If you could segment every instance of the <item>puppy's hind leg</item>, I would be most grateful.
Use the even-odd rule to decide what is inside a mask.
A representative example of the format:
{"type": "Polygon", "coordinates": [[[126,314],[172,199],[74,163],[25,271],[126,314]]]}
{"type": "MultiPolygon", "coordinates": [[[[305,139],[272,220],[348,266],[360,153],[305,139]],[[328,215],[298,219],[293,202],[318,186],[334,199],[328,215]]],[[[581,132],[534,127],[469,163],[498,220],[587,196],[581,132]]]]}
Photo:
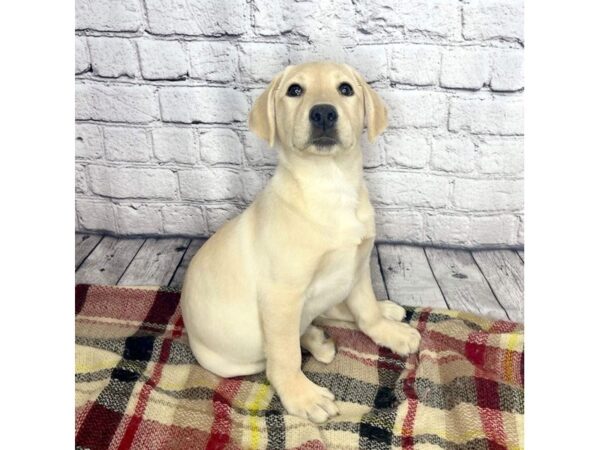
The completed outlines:
{"type": "Polygon", "coordinates": [[[335,343],[332,339],[327,337],[322,329],[310,324],[305,332],[301,337],[300,343],[302,348],[303,348],[310,352],[317,361],[327,364],[332,362],[336,353],[335,343]]]}
{"type": "MultiPolygon", "coordinates": [[[[377,305],[381,312],[382,316],[390,320],[401,321],[404,319],[406,313],[403,307],[389,300],[377,301],[377,305]]],[[[346,303],[344,302],[334,306],[321,315],[322,318],[352,322],[356,321],[354,316],[349,309],[346,303]]]]}

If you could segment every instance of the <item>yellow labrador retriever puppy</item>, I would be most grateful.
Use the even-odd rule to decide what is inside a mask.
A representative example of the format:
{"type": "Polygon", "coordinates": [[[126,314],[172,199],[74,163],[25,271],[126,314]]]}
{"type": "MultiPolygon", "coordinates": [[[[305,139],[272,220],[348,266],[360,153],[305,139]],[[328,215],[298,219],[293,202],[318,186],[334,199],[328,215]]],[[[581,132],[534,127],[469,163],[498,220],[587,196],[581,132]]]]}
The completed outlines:
{"type": "Polygon", "coordinates": [[[328,364],[335,357],[335,345],[312,321],[320,316],[352,321],[375,342],[401,355],[416,351],[420,341],[419,332],[401,321],[405,310],[390,302],[378,302],[372,289],[369,265],[375,234],[374,214],[363,179],[360,137],[366,121],[369,139],[373,141],[387,127],[387,111],[381,99],[359,74],[347,65],[322,62],[289,66],[274,79],[256,101],[250,113],[249,128],[272,146],[279,143],[279,164],[270,182],[245,211],[224,225],[205,243],[191,261],[184,281],[181,298],[183,315],[192,351],[202,366],[223,377],[253,374],[264,370],[288,412],[320,423],[339,413],[332,394],[328,389],[315,385],[301,372],[301,346],[320,361],[328,364]]]}

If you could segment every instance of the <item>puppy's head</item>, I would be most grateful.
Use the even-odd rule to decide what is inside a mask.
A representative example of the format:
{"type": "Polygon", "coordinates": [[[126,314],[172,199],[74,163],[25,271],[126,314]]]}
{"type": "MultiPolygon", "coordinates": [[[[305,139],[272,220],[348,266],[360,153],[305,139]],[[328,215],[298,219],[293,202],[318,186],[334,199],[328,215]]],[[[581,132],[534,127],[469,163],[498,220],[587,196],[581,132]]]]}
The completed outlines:
{"type": "Polygon", "coordinates": [[[256,101],[250,113],[249,123],[250,129],[273,146],[277,140],[286,148],[301,152],[324,155],[331,155],[355,146],[359,139],[365,124],[368,129],[368,136],[371,143],[387,126],[387,110],[381,99],[357,72],[347,65],[328,62],[318,62],[286,67],[284,71],[278,74],[256,101]]]}

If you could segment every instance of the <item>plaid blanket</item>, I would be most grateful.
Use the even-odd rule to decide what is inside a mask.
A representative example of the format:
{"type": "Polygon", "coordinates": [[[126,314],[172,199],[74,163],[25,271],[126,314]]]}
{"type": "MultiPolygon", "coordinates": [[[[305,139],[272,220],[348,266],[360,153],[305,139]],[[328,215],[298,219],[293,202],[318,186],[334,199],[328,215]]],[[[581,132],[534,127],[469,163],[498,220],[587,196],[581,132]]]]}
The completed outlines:
{"type": "Polygon", "coordinates": [[[83,449],[288,449],[379,449],[392,448],[415,449],[523,449],[523,330],[520,324],[503,321],[493,321],[462,312],[414,308],[407,308],[407,321],[422,333],[420,351],[406,359],[376,345],[351,324],[331,321],[324,323],[327,333],[336,340],[338,352],[333,362],[326,366],[305,354],[302,371],[313,381],[330,389],[336,396],[341,414],[321,426],[287,414],[262,373],[252,376],[223,379],[205,370],[197,364],[189,348],[179,306],[179,292],[167,289],[146,289],[77,285],[76,293],[76,447],[83,449]]]}

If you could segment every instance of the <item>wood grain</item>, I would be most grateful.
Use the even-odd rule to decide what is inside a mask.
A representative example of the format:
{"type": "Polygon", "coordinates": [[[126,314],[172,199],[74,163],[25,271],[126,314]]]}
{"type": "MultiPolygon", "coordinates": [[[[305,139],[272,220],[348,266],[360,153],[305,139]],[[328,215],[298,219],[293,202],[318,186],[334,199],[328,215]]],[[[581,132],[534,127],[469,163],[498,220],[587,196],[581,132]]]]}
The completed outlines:
{"type": "Polygon", "coordinates": [[[190,239],[176,238],[161,239],[147,239],[123,275],[118,282],[119,285],[157,285],[164,286],[168,285],[180,262],[190,242],[190,239]]]}
{"type": "Polygon", "coordinates": [[[495,295],[506,311],[511,320],[521,322],[523,321],[524,289],[524,264],[518,254],[511,250],[496,250],[492,251],[473,251],[472,253],[479,267],[485,276],[495,295]]]}
{"type": "Polygon", "coordinates": [[[99,235],[79,234],[75,234],[75,270],[77,270],[83,262],[89,255],[103,238],[104,237],[99,235]]]}
{"type": "Polygon", "coordinates": [[[189,264],[191,260],[196,253],[204,243],[207,239],[193,239],[189,245],[169,284],[170,287],[181,288],[186,271],[189,264]]]}
{"type": "Polygon", "coordinates": [[[489,286],[485,278],[477,266],[470,252],[466,250],[455,250],[426,248],[425,252],[433,271],[450,309],[473,312],[482,315],[504,320],[508,318],[489,286]]]}
{"type": "Polygon", "coordinates": [[[115,285],[121,277],[136,254],[143,244],[145,239],[118,239],[113,237],[106,236],[102,240],[80,266],[76,273],[76,283],[115,285]]]}
{"type": "Polygon", "coordinates": [[[382,273],[380,266],[377,246],[375,245],[373,249],[370,257],[370,261],[371,279],[373,288],[375,295],[378,300],[383,300],[388,299],[388,295],[383,278],[382,273]]]}
{"type": "Polygon", "coordinates": [[[402,305],[440,308],[447,308],[447,305],[428,264],[423,248],[401,245],[379,244],[378,248],[384,279],[390,299],[402,305]]]}

